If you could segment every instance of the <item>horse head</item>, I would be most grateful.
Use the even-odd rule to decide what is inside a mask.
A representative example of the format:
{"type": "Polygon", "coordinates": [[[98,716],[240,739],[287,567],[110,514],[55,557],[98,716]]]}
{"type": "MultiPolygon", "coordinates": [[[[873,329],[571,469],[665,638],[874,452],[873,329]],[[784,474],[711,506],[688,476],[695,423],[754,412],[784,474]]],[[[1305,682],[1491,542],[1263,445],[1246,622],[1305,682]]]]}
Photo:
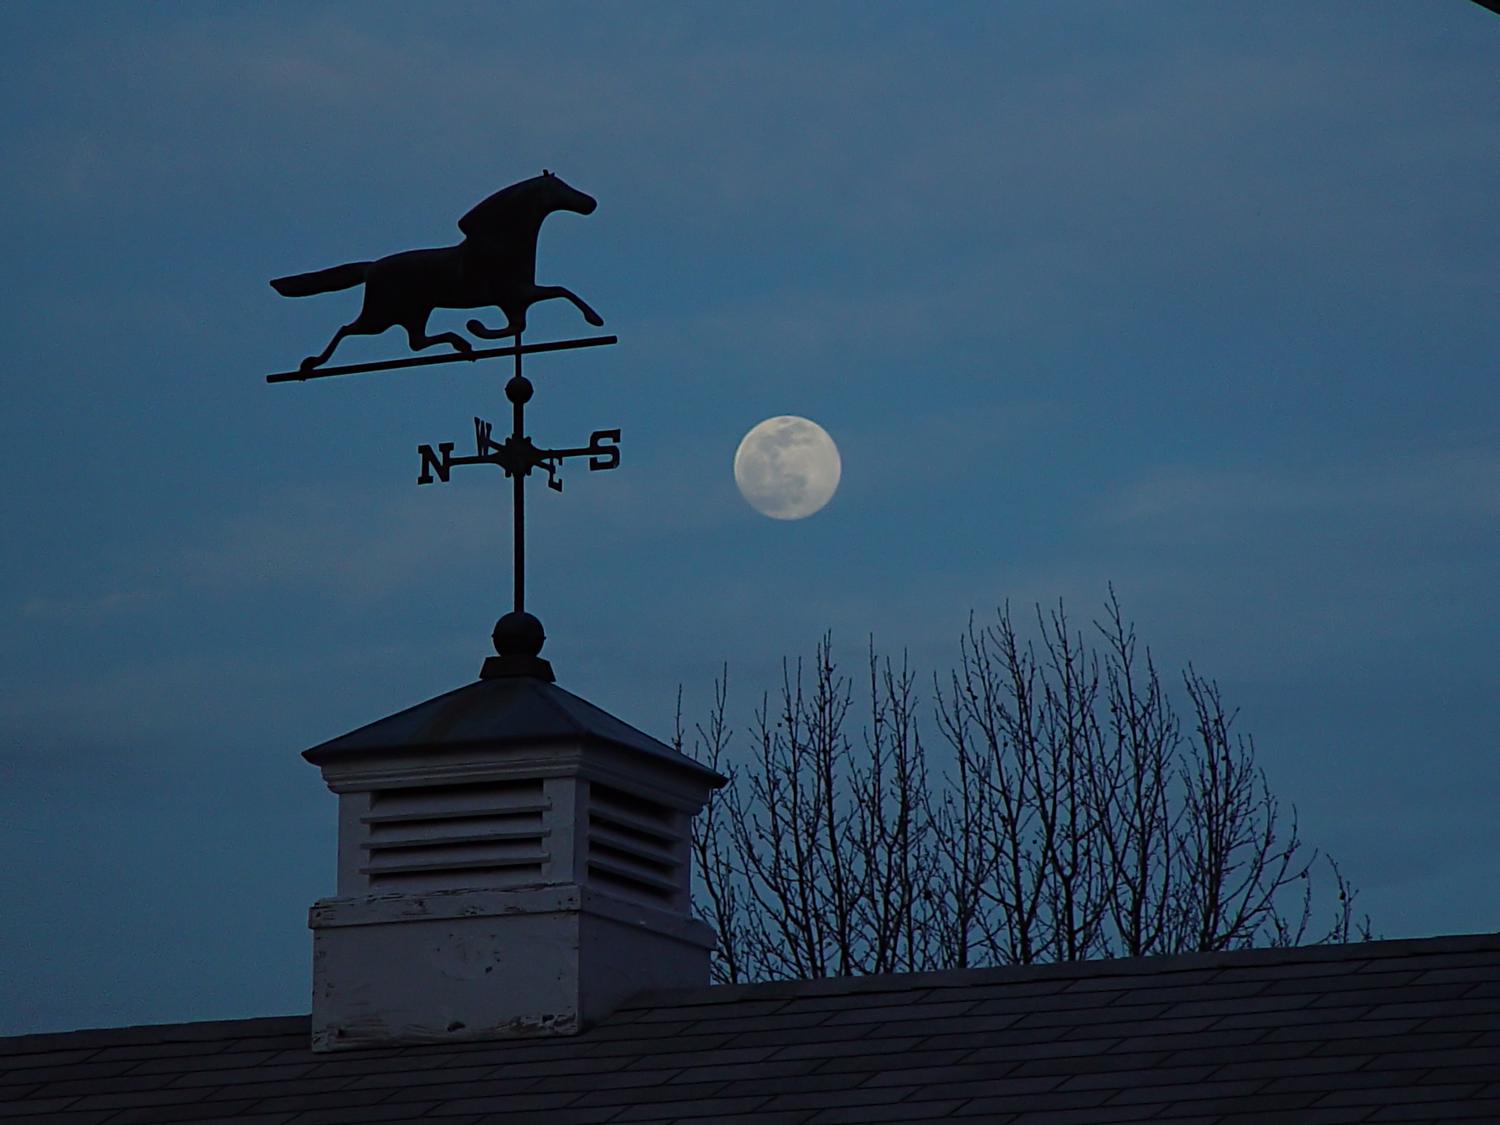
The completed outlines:
{"type": "Polygon", "coordinates": [[[566,210],[585,215],[591,214],[597,208],[597,201],[591,196],[576,189],[545,168],[542,175],[524,183],[537,185],[535,189],[538,196],[549,205],[548,210],[566,210]]]}
{"type": "Polygon", "coordinates": [[[538,225],[547,214],[561,209],[586,215],[596,210],[597,201],[587,194],[576,189],[548,170],[544,170],[542,175],[516,183],[493,194],[471,209],[459,222],[459,228],[466,236],[491,241],[504,241],[519,227],[538,225]]]}

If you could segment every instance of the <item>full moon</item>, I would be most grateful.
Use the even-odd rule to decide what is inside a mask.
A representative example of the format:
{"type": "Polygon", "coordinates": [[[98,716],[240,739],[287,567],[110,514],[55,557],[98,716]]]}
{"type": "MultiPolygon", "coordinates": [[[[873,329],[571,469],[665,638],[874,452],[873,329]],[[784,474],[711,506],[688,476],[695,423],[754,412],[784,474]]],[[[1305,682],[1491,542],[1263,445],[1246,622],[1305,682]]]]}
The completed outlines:
{"type": "Polygon", "coordinates": [[[841,478],[841,459],[835,442],[821,426],[799,416],[777,416],[758,423],[744,436],[736,452],[733,466],[736,483],[747,503],[766,516],[783,520],[796,520],[812,515],[824,507],[836,491],[841,478]]]}

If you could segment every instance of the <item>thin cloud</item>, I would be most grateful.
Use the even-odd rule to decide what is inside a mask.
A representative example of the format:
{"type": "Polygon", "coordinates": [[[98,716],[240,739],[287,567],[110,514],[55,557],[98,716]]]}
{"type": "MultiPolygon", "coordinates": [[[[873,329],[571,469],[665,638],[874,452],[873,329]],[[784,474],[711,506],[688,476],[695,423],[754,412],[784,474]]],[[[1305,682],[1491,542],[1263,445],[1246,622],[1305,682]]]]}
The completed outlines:
{"type": "Polygon", "coordinates": [[[199,541],[184,548],[175,567],[182,580],[196,585],[231,588],[270,586],[320,590],[337,598],[356,603],[385,596],[427,578],[436,559],[468,558],[487,549],[493,530],[474,520],[469,505],[445,503],[428,490],[415,497],[408,492],[298,487],[263,496],[255,506],[227,516],[221,523],[203,530],[199,541]]]}
{"type": "Polygon", "coordinates": [[[1500,458],[1483,449],[1387,465],[1353,464],[1335,465],[1317,473],[1249,470],[1226,473],[1182,473],[1158,475],[1126,485],[1106,505],[1101,515],[1105,522],[1123,524],[1151,521],[1197,522],[1207,517],[1235,520],[1249,516],[1305,515],[1346,511],[1382,511],[1393,517],[1492,517],[1500,514],[1500,458]]]}

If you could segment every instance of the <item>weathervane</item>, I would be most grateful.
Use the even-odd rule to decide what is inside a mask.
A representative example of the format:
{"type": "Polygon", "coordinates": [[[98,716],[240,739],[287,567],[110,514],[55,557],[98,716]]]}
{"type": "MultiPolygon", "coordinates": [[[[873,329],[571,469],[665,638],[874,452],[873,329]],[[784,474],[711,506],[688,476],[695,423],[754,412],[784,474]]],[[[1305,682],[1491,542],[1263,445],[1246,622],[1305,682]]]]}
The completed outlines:
{"type": "Polygon", "coordinates": [[[487,659],[481,676],[530,675],[552,680],[550,664],[538,656],[546,636],[538,619],[525,611],[524,483],[535,469],[545,470],[549,487],[561,492],[560,463],[570,457],[587,457],[590,471],[615,469],[620,463],[619,428],[593,431],[586,447],[539,448],[525,432],[524,409],[535,389],[522,372],[522,355],[614,344],[615,335],[521,344],[528,307],[539,301],[562,297],[572,302],[591,325],[603,325],[602,317],[567,287],[537,285],[535,278],[537,239],[542,220],[557,209],[592,214],[598,203],[545,169],[543,175],[503,188],[474,207],[458,224],[466,238],[455,246],[410,251],[272,280],[271,285],[283,296],[300,297],[365,285],[364,302],[358,317],[339,328],[321,353],[304,359],[297,370],[267,375],[267,382],[275,383],[513,355],[515,369],[504,390],[512,406],[512,433],[502,442],[495,442],[491,422],[474,418],[475,455],[453,456],[454,442],[419,445],[419,485],[448,480],[454,465],[494,464],[513,480],[514,609],[498,620],[492,637],[498,656],[487,659]],[[323,368],[345,335],[378,333],[396,325],[405,329],[413,351],[446,342],[455,353],[323,368]],[[465,324],[471,334],[484,340],[514,337],[512,346],[478,349],[454,331],[427,335],[427,322],[434,309],[497,307],[508,317],[504,327],[492,330],[475,318],[465,324]]]}

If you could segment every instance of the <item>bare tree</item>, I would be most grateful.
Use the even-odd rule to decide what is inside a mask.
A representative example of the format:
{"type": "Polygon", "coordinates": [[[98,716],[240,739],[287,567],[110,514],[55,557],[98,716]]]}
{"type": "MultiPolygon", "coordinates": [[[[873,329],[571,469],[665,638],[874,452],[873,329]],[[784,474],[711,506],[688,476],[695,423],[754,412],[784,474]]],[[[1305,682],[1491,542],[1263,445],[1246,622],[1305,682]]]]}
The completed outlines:
{"type": "MultiPolygon", "coordinates": [[[[779,691],[762,697],[749,726],[747,754],[732,753],[726,672],[718,678],[706,720],[693,726],[692,751],[731,779],[694,825],[700,913],[721,934],[714,979],[727,982],[1054,961],[1300,943],[1309,939],[1318,853],[1302,845],[1294,808],[1284,814],[1215,683],[1188,667],[1181,676],[1189,717],[1180,719],[1148,650],[1143,652],[1112,591],[1090,647],[1062,610],[1036,611],[1037,642],[1023,641],[1006,606],[984,627],[971,620],[954,669],[932,681],[931,717],[941,749],[928,753],[915,672],[869,648],[859,744],[849,737],[856,692],[823,637],[811,662],[785,661],[779,691]]],[[[1329,859],[1337,897],[1322,942],[1350,939],[1355,892],[1329,859]]],[[[685,748],[679,692],[678,748],[685,748]]]]}

